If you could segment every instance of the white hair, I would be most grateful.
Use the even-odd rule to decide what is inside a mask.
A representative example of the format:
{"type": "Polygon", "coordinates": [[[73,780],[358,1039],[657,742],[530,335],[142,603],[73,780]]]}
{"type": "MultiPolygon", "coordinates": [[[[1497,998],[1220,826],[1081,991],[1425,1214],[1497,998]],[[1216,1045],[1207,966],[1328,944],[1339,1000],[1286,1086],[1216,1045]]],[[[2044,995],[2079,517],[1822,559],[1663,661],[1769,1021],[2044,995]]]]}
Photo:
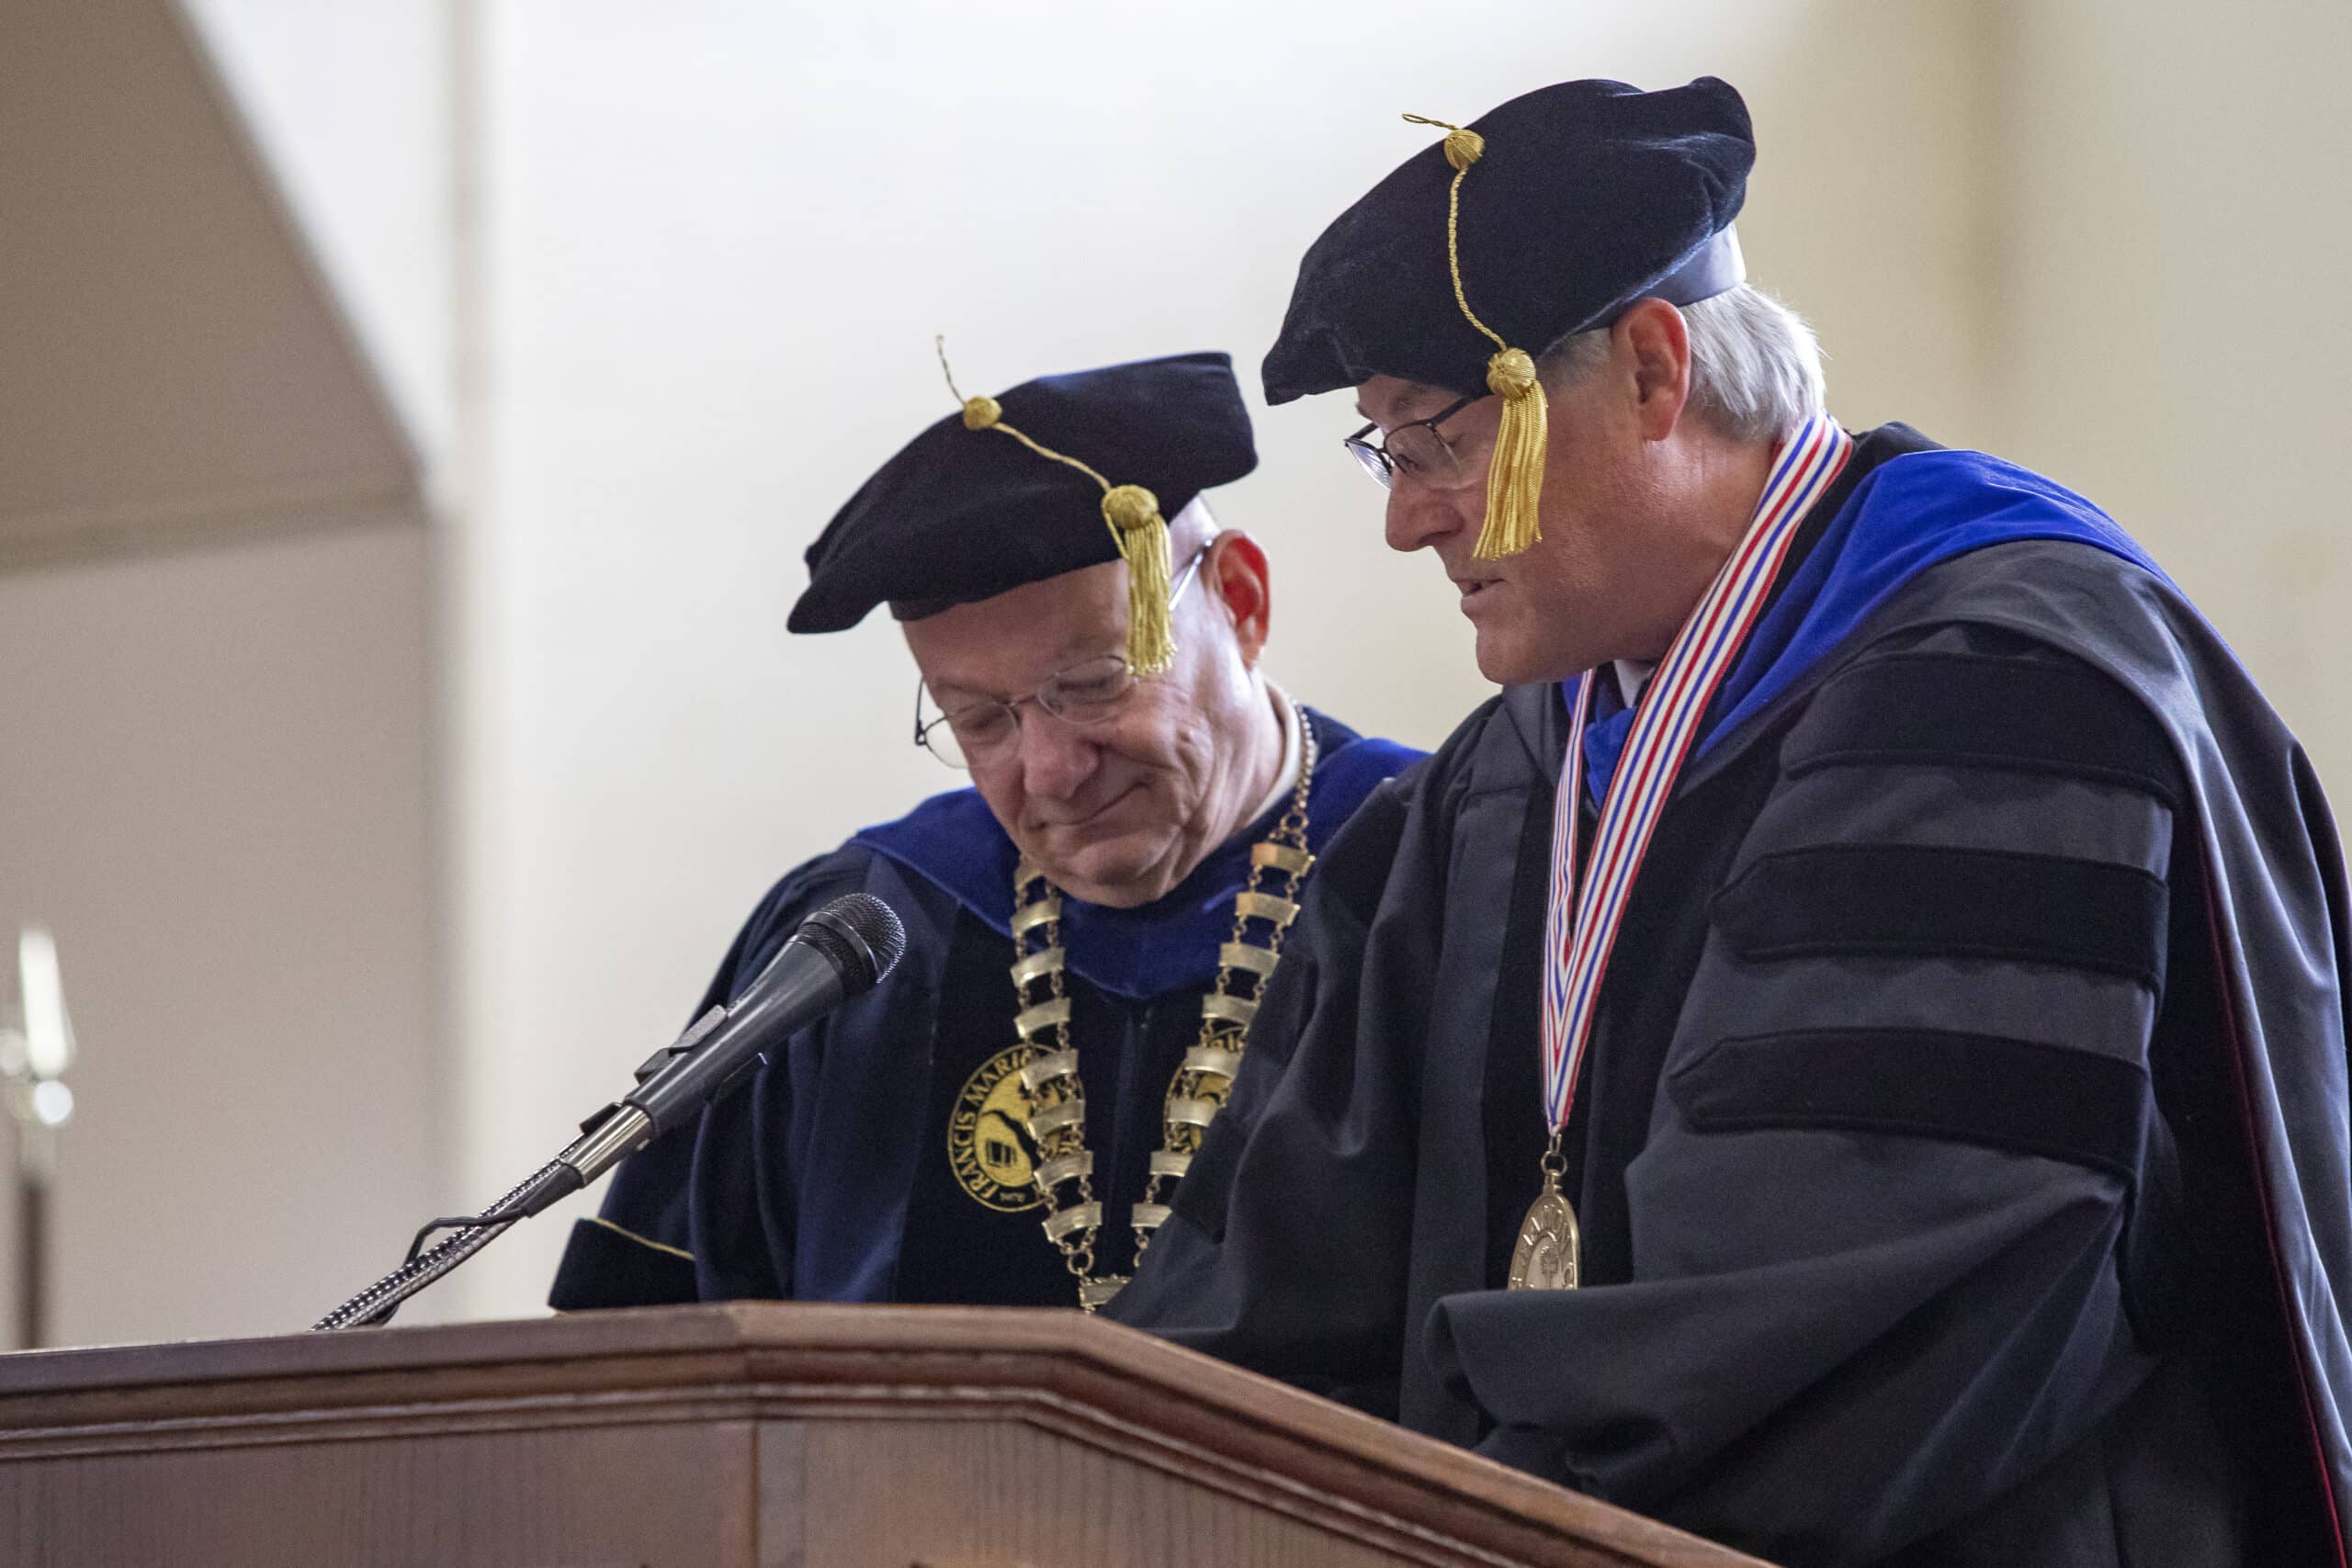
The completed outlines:
{"type": "MultiPolygon", "coordinates": [[[[1679,310],[1685,322],[1692,364],[1689,407],[1718,433],[1742,441],[1769,441],[1781,436],[1825,409],[1825,395],[1820,349],[1813,331],[1793,310],[1755,288],[1745,284],[1679,310]]],[[[1599,367],[1608,355],[1609,331],[1604,328],[1576,333],[1554,345],[1543,357],[1544,379],[1555,389],[1569,386],[1599,367]]]]}
{"type": "MultiPolygon", "coordinates": [[[[1217,534],[1219,526],[1204,491],[1196,495],[1173,515],[1166,519],[1172,540],[1180,544],[1196,533],[1200,541],[1204,544],[1217,534]]],[[[1176,569],[1182,570],[1181,561],[1176,569]]]]}

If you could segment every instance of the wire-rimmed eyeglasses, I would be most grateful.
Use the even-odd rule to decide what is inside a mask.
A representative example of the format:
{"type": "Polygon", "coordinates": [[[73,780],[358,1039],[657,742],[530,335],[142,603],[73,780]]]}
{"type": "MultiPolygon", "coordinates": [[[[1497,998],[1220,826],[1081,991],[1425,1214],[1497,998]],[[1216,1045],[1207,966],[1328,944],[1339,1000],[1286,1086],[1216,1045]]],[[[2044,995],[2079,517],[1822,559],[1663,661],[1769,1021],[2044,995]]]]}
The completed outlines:
{"type": "MultiPolygon", "coordinates": [[[[1104,725],[1115,717],[1141,681],[1122,654],[1111,653],[1087,658],[1056,671],[1030,694],[1013,700],[985,699],[936,716],[926,717],[927,685],[919,678],[913,741],[947,765],[967,771],[977,762],[985,765],[1010,754],[1018,746],[1021,707],[1032,703],[1060,721],[1081,728],[1104,725]]],[[[1197,575],[1210,547],[1203,546],[1170,588],[1171,608],[1197,575]]]]}
{"type": "Polygon", "coordinates": [[[1391,489],[1399,471],[1418,482],[1438,489],[1462,489],[1480,477],[1435,428],[1487,394],[1463,397],[1430,417],[1399,425],[1378,443],[1369,439],[1378,429],[1377,422],[1371,422],[1343,439],[1343,445],[1383,489],[1391,489]]]}

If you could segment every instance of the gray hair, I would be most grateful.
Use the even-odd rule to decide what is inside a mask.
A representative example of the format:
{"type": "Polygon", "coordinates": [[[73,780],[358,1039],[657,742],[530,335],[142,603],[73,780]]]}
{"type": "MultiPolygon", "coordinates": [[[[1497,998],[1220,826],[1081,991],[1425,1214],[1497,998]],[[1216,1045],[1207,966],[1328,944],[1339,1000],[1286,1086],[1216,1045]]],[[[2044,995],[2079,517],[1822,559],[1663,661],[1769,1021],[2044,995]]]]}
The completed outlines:
{"type": "MultiPolygon", "coordinates": [[[[1743,441],[1769,441],[1784,434],[1825,409],[1820,348],[1812,329],[1791,309],[1753,287],[1744,284],[1681,310],[1692,357],[1690,408],[1720,434],[1743,441]]],[[[1547,388],[1566,388],[1600,367],[1609,351],[1607,328],[1572,334],[1546,351],[1541,365],[1547,388]]]]}

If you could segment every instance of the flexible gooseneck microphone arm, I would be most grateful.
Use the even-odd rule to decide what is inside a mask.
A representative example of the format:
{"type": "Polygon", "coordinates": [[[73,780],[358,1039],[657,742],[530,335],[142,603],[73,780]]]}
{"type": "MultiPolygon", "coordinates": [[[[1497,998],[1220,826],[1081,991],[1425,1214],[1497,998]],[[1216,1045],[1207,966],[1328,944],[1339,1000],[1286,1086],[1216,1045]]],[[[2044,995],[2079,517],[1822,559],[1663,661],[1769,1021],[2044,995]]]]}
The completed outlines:
{"type": "Polygon", "coordinates": [[[765,1050],[844,1001],[869,990],[903,956],[904,926],[885,903],[863,893],[845,896],[808,918],[758,978],[731,1006],[715,1007],[635,1071],[637,1087],[582,1122],[581,1136],[483,1213],[435,1221],[420,1231],[404,1264],[318,1320],[314,1331],[387,1323],[400,1304],[451,1271],[516,1223],[537,1213],[592,1181],[621,1158],[691,1119],[751,1072],[765,1050]],[[455,1227],[459,1233],[422,1252],[424,1240],[435,1230],[455,1227]]]}

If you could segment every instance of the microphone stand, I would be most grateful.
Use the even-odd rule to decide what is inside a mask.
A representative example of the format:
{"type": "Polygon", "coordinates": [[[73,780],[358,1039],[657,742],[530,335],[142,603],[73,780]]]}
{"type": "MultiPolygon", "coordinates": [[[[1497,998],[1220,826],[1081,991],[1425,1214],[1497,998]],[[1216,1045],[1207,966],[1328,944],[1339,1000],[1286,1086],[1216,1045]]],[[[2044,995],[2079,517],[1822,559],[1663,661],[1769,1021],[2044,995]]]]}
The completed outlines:
{"type": "MultiPolygon", "coordinates": [[[[336,1307],[311,1326],[314,1332],[387,1324],[401,1303],[455,1269],[519,1221],[531,1217],[588,1184],[610,1167],[731,1084],[733,1077],[714,1080],[701,1048],[729,1017],[725,1006],[714,1006],[674,1043],[656,1053],[635,1072],[639,1087],[632,1095],[657,1107],[661,1119],[627,1098],[606,1106],[582,1124],[582,1136],[481,1214],[436,1219],[420,1229],[402,1265],[336,1307]],[[423,1243],[434,1231],[453,1227],[459,1233],[424,1251],[423,1243]]],[[[755,1056],[737,1065],[739,1074],[756,1063],[755,1056]]]]}
{"type": "Polygon", "coordinates": [[[434,1220],[418,1231],[403,1264],[316,1322],[314,1332],[387,1323],[401,1303],[450,1272],[515,1224],[580,1190],[628,1155],[684,1122],[750,1074],[761,1059],[755,1047],[762,1038],[781,1039],[793,1029],[875,985],[904,953],[904,927],[888,907],[868,894],[847,894],[806,919],[750,989],[733,1004],[710,1007],[675,1043],[656,1052],[635,1070],[636,1088],[582,1123],[582,1136],[482,1213],[434,1220]],[[455,1227],[459,1233],[424,1251],[424,1241],[435,1231],[455,1227]]]}
{"type": "Polygon", "coordinates": [[[402,1303],[447,1275],[519,1221],[580,1186],[579,1174],[560,1156],[507,1193],[485,1214],[434,1222],[418,1234],[418,1244],[433,1230],[454,1224],[459,1232],[421,1255],[413,1244],[410,1258],[399,1268],[345,1302],[312,1325],[314,1332],[387,1324],[402,1303]]]}

